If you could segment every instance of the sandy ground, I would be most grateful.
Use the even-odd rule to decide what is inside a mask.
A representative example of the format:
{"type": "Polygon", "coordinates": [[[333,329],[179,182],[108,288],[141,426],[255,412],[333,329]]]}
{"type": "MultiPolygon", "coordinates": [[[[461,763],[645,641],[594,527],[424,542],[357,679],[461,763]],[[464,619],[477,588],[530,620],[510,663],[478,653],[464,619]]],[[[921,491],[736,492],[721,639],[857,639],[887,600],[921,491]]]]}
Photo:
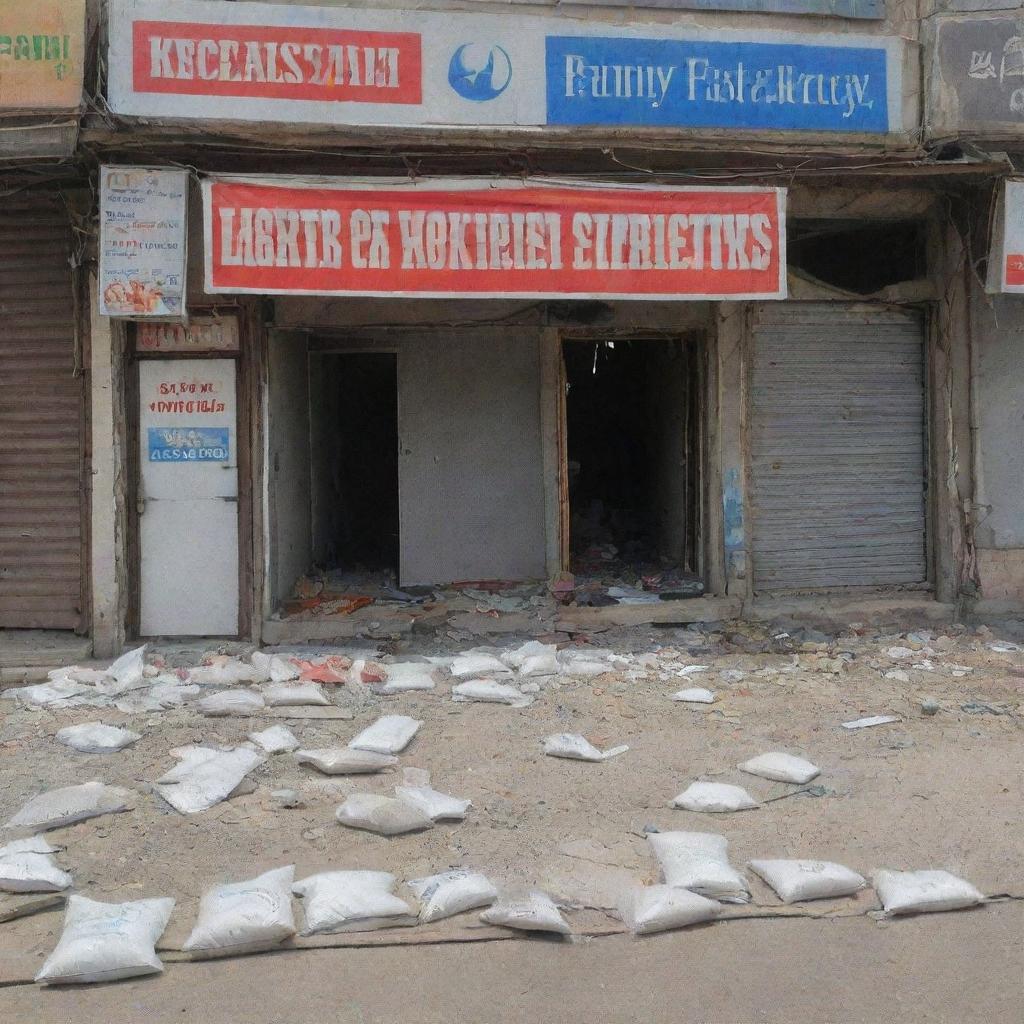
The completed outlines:
{"type": "MultiPolygon", "coordinates": [[[[250,776],[256,789],[196,816],[179,816],[146,787],[175,763],[167,750],[189,742],[236,743],[271,719],[205,719],[190,707],[136,716],[91,708],[36,710],[0,703],[0,821],[41,790],[96,778],[137,791],[136,809],[48,833],[80,892],[101,901],[172,895],[179,901],[164,944],[173,948],[187,933],[203,888],[293,862],[299,876],[333,868],[376,868],[410,879],[461,864],[484,870],[499,884],[539,884],[568,907],[569,921],[603,919],[625,884],[659,880],[643,829],[713,831],[728,836],[734,866],[756,857],[813,857],[839,861],[865,874],[877,868],[941,867],[966,877],[987,894],[1024,894],[1022,697],[1024,652],[992,650],[995,635],[953,630],[895,634],[793,635],[773,641],[771,629],[732,626],[711,631],[644,629],[602,635],[594,642],[629,656],[630,664],[597,679],[554,678],[528,709],[451,702],[447,681],[431,693],[356,699],[352,721],[286,721],[306,747],[341,745],[383,713],[407,713],[425,722],[400,763],[432,770],[435,787],[474,801],[467,821],[389,840],[336,824],[332,813],[347,791],[390,793],[399,775],[328,779],[280,754],[250,776]],[[796,788],[741,775],[734,765],[769,749],[806,756],[822,767],[817,796],[799,793],[740,814],[710,815],[670,809],[671,798],[697,778],[738,783],[762,800],[789,794],[796,788]],[[53,741],[59,727],[97,719],[144,733],[137,745],[113,755],[81,755],[53,741]],[[600,746],[629,743],[629,753],[601,765],[557,760],[540,754],[541,738],[562,731],[583,733],[600,746]],[[705,685],[720,693],[715,705],[694,707],[672,702],[667,694],[686,685],[705,685]],[[874,713],[899,715],[901,722],[849,733],[839,723],[874,713]],[[302,792],[304,808],[273,808],[268,793],[283,786],[302,792]],[[687,663],[710,668],[685,680],[675,675],[687,663]],[[909,658],[892,659],[889,647],[919,647],[909,658]],[[919,703],[937,699],[940,712],[924,717],[919,703]],[[907,672],[907,681],[884,677],[893,668],[907,672]]],[[[627,1020],[1016,1021],[1024,994],[1021,903],[1005,902],[975,911],[879,924],[865,914],[878,905],[870,891],[853,903],[853,919],[731,921],[642,942],[615,935],[560,945],[535,940],[372,950],[305,950],[210,964],[171,964],[165,977],[60,995],[23,984],[54,946],[62,927],[59,910],[0,923],[0,1003],[16,1020],[89,1020],[88,1006],[112,1020],[453,1020],[627,1020]]],[[[381,652],[397,659],[456,647],[416,637],[381,652]]],[[[769,888],[750,878],[755,905],[778,906],[769,888]]]]}

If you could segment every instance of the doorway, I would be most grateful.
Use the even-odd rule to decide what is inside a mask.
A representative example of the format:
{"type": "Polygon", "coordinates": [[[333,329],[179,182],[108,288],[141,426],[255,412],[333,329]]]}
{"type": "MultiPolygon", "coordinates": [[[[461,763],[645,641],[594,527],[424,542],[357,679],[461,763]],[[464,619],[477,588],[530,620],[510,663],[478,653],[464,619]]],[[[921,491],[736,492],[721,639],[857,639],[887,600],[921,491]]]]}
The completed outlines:
{"type": "Polygon", "coordinates": [[[310,417],[313,562],[330,576],[331,589],[348,588],[371,579],[397,581],[399,566],[398,395],[397,355],[393,352],[313,353],[310,363],[310,417]]]}
{"type": "Polygon", "coordinates": [[[562,563],[576,578],[577,602],[596,604],[695,596],[704,592],[700,559],[700,370],[697,337],[566,338],[562,341],[563,403],[561,419],[562,455],[562,563]]]}

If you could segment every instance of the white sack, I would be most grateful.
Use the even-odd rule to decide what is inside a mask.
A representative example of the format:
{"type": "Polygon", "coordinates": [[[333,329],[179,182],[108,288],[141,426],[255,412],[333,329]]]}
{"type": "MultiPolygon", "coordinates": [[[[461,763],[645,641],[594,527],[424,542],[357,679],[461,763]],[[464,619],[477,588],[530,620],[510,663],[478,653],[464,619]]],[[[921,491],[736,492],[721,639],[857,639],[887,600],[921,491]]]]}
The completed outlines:
{"type": "Polygon", "coordinates": [[[96,693],[95,687],[69,679],[58,679],[49,682],[11,689],[3,691],[2,696],[7,699],[17,699],[23,703],[33,706],[44,706],[53,705],[72,706],[86,702],[82,695],[92,695],[96,693]]]}
{"type": "Polygon", "coordinates": [[[216,886],[204,893],[200,903],[197,923],[181,949],[191,952],[201,951],[211,955],[229,955],[247,953],[272,948],[296,933],[291,901],[291,891],[294,880],[294,864],[266,872],[250,880],[216,886]]]}
{"type": "Polygon", "coordinates": [[[281,725],[275,725],[260,731],[250,732],[247,738],[258,745],[268,754],[275,754],[296,751],[301,744],[289,729],[281,725]]]}
{"type": "Polygon", "coordinates": [[[212,717],[218,717],[234,715],[246,716],[256,714],[265,709],[265,699],[259,694],[245,689],[219,691],[200,700],[197,705],[199,711],[204,715],[212,717]]]}
{"type": "Polygon", "coordinates": [[[72,876],[62,870],[53,862],[51,854],[32,852],[19,852],[21,853],[0,854],[0,891],[21,893],[34,892],[55,892],[68,888],[72,883],[72,876]]]}
{"type": "Polygon", "coordinates": [[[543,752],[549,756],[592,762],[602,762],[628,751],[628,745],[622,745],[610,748],[602,752],[587,740],[584,736],[578,734],[561,733],[550,735],[543,740],[543,752]]]}
{"type": "Polygon", "coordinates": [[[510,675],[510,669],[498,658],[490,654],[468,653],[457,656],[453,660],[449,670],[452,676],[459,678],[471,676],[494,675],[510,675]]]}
{"type": "Polygon", "coordinates": [[[353,828],[362,829],[386,836],[393,836],[432,827],[433,821],[421,810],[396,798],[370,794],[359,793],[350,795],[342,805],[337,808],[335,817],[340,823],[353,828]]]}
{"type": "Polygon", "coordinates": [[[570,927],[564,919],[552,899],[545,893],[538,891],[532,891],[519,896],[506,896],[479,916],[484,923],[522,930],[547,932],[566,935],[571,933],[570,927]]]}
{"type": "Polygon", "coordinates": [[[358,751],[347,748],[319,748],[296,750],[294,757],[299,764],[309,764],[328,775],[358,774],[367,774],[379,772],[398,763],[397,757],[366,751],[358,751]]]}
{"type": "Polygon", "coordinates": [[[201,685],[210,685],[229,686],[241,683],[259,682],[264,678],[257,668],[232,657],[222,655],[214,657],[209,665],[202,665],[190,670],[189,681],[201,685]]]}
{"type": "Polygon", "coordinates": [[[39,835],[12,841],[0,848],[0,859],[22,853],[55,854],[61,848],[52,846],[46,839],[39,835]]]}
{"type": "Polygon", "coordinates": [[[558,659],[564,673],[573,677],[592,678],[613,671],[612,665],[597,656],[583,651],[564,650],[559,652],[558,659]]]}
{"type": "Polygon", "coordinates": [[[302,897],[305,920],[303,935],[365,931],[388,927],[414,925],[417,919],[412,907],[392,893],[396,880],[394,875],[379,871],[352,870],[324,872],[310,876],[294,884],[292,892],[302,897]]]}
{"type": "Polygon", "coordinates": [[[744,878],[730,866],[728,859],[728,841],[721,835],[699,832],[666,832],[649,834],[648,840],[661,866],[665,883],[674,888],[683,888],[722,902],[749,903],[750,895],[744,878]]]}
{"type": "Polygon", "coordinates": [[[436,684],[433,674],[433,666],[426,663],[409,662],[386,665],[387,677],[386,681],[377,687],[377,692],[386,695],[410,691],[433,690],[436,684]]]}
{"type": "Polygon", "coordinates": [[[757,808],[760,804],[744,788],[732,785],[697,781],[693,783],[684,791],[674,798],[673,805],[678,808],[699,812],[733,812],[757,808]]]}
{"type": "Polygon", "coordinates": [[[671,700],[679,702],[709,704],[714,702],[716,698],[716,694],[707,688],[695,687],[680,690],[671,695],[671,700]]]}
{"type": "Polygon", "coordinates": [[[151,899],[120,903],[103,903],[73,894],[68,900],[62,935],[56,947],[35,977],[35,981],[50,984],[71,984],[109,981],[162,972],[163,967],[155,951],[155,945],[166,927],[175,903],[173,898],[151,899]]]}
{"type": "Polygon", "coordinates": [[[533,702],[533,698],[521,692],[513,686],[484,679],[476,679],[455,685],[452,689],[452,700],[458,702],[466,702],[471,701],[504,704],[520,708],[529,706],[533,702]]]}
{"type": "Polygon", "coordinates": [[[108,725],[98,722],[91,722],[62,728],[55,735],[57,741],[78,751],[88,753],[106,753],[118,751],[138,741],[142,735],[127,729],[108,725]]]}
{"type": "Polygon", "coordinates": [[[331,706],[331,701],[318,683],[312,682],[298,684],[271,684],[263,689],[263,699],[268,707],[312,706],[331,706]]]}
{"type": "Polygon", "coordinates": [[[696,665],[692,664],[683,667],[676,674],[681,677],[687,677],[704,672],[709,670],[709,666],[703,665],[696,665]]]}
{"type": "Polygon", "coordinates": [[[226,799],[248,773],[267,760],[265,755],[246,747],[223,751],[206,748],[176,748],[189,753],[181,754],[171,751],[176,756],[183,756],[185,762],[161,777],[154,786],[159,795],[180,813],[191,814],[203,811],[226,799]]]}
{"type": "Polygon", "coordinates": [[[771,780],[799,784],[807,783],[820,774],[820,769],[809,761],[781,752],[770,752],[758,756],[739,765],[740,770],[753,775],[771,780]]]}
{"type": "Polygon", "coordinates": [[[145,664],[144,660],[145,644],[142,647],[126,652],[113,662],[106,671],[105,678],[96,682],[96,688],[99,692],[109,695],[116,696],[146,685],[144,677],[145,664]]]}
{"type": "Polygon", "coordinates": [[[685,889],[673,888],[667,885],[653,885],[633,889],[624,894],[619,906],[621,919],[633,933],[639,935],[650,934],[683,927],[714,919],[721,911],[721,903],[685,889]]]}
{"type": "Polygon", "coordinates": [[[469,910],[490,905],[498,898],[497,888],[482,874],[464,869],[455,869],[427,877],[409,881],[408,886],[420,903],[419,921],[424,924],[450,917],[469,910]]]}
{"type": "Polygon", "coordinates": [[[872,874],[872,882],[887,914],[936,912],[961,909],[976,905],[984,901],[984,895],[969,882],[943,870],[900,871],[881,869],[872,874]]]}
{"type": "Polygon", "coordinates": [[[549,651],[527,657],[521,664],[519,668],[519,674],[524,677],[537,676],[550,676],[559,673],[559,664],[557,658],[557,649],[552,645],[549,651]]]}
{"type": "Polygon", "coordinates": [[[396,797],[403,802],[419,810],[434,822],[442,820],[463,820],[471,806],[471,800],[462,799],[437,791],[428,785],[420,786],[403,785],[394,788],[396,797]]]}
{"type": "Polygon", "coordinates": [[[97,781],[92,781],[79,785],[49,790],[31,799],[6,823],[6,827],[42,831],[62,827],[97,816],[126,811],[132,807],[133,792],[122,788],[109,786],[97,781]]]}
{"type": "Polygon", "coordinates": [[[260,651],[254,651],[249,660],[259,676],[260,680],[269,680],[274,683],[282,683],[300,678],[300,669],[293,663],[277,655],[269,655],[260,651]]]}
{"type": "Polygon", "coordinates": [[[854,871],[838,863],[815,860],[787,859],[770,860],[751,860],[747,866],[770,886],[786,904],[807,900],[835,898],[851,895],[865,886],[865,879],[854,871]]]}
{"type": "Polygon", "coordinates": [[[546,644],[536,641],[528,641],[519,647],[502,653],[500,659],[505,665],[518,670],[531,658],[557,654],[557,646],[546,644]]]}
{"type": "Polygon", "coordinates": [[[348,745],[352,749],[368,751],[384,754],[397,754],[406,748],[423,723],[409,716],[399,715],[386,715],[358,734],[348,745]]]}

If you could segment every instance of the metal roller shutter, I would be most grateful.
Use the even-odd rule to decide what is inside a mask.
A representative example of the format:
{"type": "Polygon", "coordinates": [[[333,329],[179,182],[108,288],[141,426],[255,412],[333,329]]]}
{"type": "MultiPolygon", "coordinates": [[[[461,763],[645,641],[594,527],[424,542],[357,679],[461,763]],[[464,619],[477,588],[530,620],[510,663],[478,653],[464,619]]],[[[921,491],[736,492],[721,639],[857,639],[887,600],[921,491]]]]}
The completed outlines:
{"type": "Polygon", "coordinates": [[[754,590],[760,592],[783,589],[912,584],[926,580],[924,331],[922,317],[910,312],[826,304],[789,303],[759,307],[756,314],[750,384],[750,480],[754,590]]]}
{"type": "Polygon", "coordinates": [[[83,381],[76,364],[72,277],[69,260],[71,243],[68,216],[57,199],[18,205],[6,200],[0,211],[0,570],[0,627],[74,629],[82,628],[82,453],[83,381]]]}

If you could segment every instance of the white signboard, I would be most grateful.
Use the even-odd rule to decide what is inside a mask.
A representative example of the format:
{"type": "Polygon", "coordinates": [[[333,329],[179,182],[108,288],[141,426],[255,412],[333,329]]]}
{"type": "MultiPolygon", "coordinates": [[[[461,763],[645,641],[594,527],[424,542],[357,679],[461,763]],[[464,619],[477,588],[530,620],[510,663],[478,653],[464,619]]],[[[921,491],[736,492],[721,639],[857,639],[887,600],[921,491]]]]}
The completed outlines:
{"type": "Polygon", "coordinates": [[[102,166],[100,172],[100,241],[99,302],[101,315],[135,319],[182,318],[185,310],[186,250],[188,172],[183,170],[126,166],[102,166]]]}
{"type": "Polygon", "coordinates": [[[111,0],[109,20],[109,105],[118,114],[158,118],[444,129],[477,125],[513,129],[600,127],[674,130],[707,128],[883,134],[902,130],[902,64],[906,45],[896,37],[702,29],[667,24],[627,26],[554,17],[238,3],[149,0],[111,0]]]}
{"type": "Polygon", "coordinates": [[[987,291],[994,293],[1024,293],[1024,179],[1006,179],[1003,184],[998,203],[988,268],[987,291]]]}

